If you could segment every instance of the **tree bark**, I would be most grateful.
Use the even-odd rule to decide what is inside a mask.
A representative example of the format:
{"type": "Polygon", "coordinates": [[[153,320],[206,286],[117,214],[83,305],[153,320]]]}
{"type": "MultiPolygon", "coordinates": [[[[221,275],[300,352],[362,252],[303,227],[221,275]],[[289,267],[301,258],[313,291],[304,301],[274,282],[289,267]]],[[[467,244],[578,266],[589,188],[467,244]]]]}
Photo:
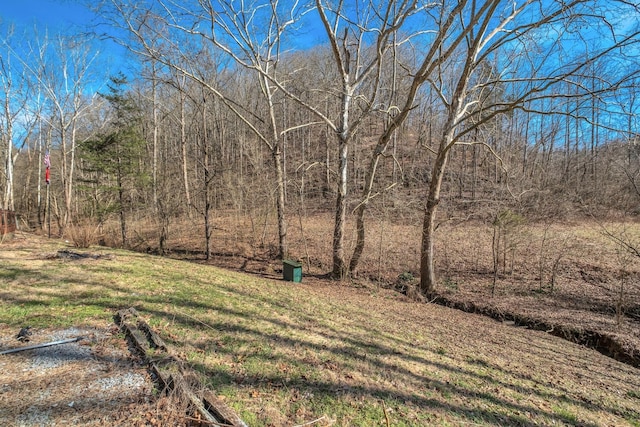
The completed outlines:
{"type": "Polygon", "coordinates": [[[185,84],[186,80],[186,76],[182,76],[180,95],[180,144],[181,152],[182,176],[184,184],[185,198],[188,218],[191,219],[191,210],[192,206],[190,189],[188,175],[187,144],[186,127],[186,115],[185,111],[186,103],[186,89],[185,84]]]}
{"type": "Polygon", "coordinates": [[[347,274],[347,267],[345,259],[344,246],[344,239],[346,223],[347,182],[348,152],[348,143],[342,139],[339,140],[339,180],[336,201],[335,219],[333,239],[333,269],[332,273],[334,277],[341,279],[345,278],[347,274]]]}
{"type": "Polygon", "coordinates": [[[277,215],[279,239],[279,255],[280,259],[284,259],[288,256],[287,235],[287,227],[285,209],[285,180],[280,148],[278,144],[275,144],[272,153],[276,173],[277,191],[277,215]]]}
{"type": "Polygon", "coordinates": [[[436,158],[428,191],[423,224],[421,251],[420,276],[420,288],[423,294],[429,296],[434,293],[436,284],[434,241],[435,241],[435,223],[438,205],[439,206],[442,181],[449,155],[449,151],[447,148],[449,139],[441,142],[441,147],[436,158]]]}
{"type": "Polygon", "coordinates": [[[386,134],[380,138],[372,156],[369,166],[366,172],[365,183],[360,204],[356,210],[356,224],[357,238],[355,247],[349,265],[349,273],[354,275],[364,251],[366,240],[365,213],[371,198],[375,176],[381,155],[387,147],[390,139],[385,137],[386,134]]]}
{"type": "Polygon", "coordinates": [[[4,108],[6,127],[6,138],[5,145],[6,149],[5,170],[6,184],[3,204],[3,208],[7,210],[15,210],[14,201],[14,185],[13,172],[14,168],[13,155],[13,125],[12,127],[13,120],[11,112],[10,99],[11,90],[10,82],[9,84],[5,99],[5,104],[4,108]]]}
{"type": "Polygon", "coordinates": [[[202,118],[202,124],[203,128],[202,141],[203,171],[204,189],[203,193],[204,203],[204,221],[205,243],[205,256],[206,260],[210,260],[212,255],[212,239],[211,210],[212,206],[210,198],[212,180],[210,171],[211,155],[209,148],[207,121],[207,107],[205,94],[203,89],[202,118]]]}
{"type": "Polygon", "coordinates": [[[116,177],[118,190],[119,208],[120,225],[121,231],[122,247],[125,248],[127,243],[127,232],[125,210],[123,180],[122,164],[122,160],[118,154],[117,160],[117,164],[116,177]]]}
{"type": "Polygon", "coordinates": [[[75,118],[73,118],[71,125],[70,157],[67,181],[68,188],[66,192],[65,207],[65,221],[64,219],[65,228],[72,220],[73,216],[73,204],[74,192],[75,160],[77,144],[77,123],[75,118]]]}
{"type": "Polygon", "coordinates": [[[156,61],[152,61],[152,108],[152,160],[151,158],[152,166],[153,204],[154,210],[158,210],[158,135],[159,131],[158,108],[158,99],[157,90],[158,80],[156,70],[156,61]]]}

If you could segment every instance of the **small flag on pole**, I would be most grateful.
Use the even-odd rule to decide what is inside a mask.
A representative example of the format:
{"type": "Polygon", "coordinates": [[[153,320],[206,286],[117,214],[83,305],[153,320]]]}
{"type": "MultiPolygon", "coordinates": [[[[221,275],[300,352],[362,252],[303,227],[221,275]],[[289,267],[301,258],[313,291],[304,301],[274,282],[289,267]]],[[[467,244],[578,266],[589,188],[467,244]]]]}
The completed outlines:
{"type": "Polygon", "coordinates": [[[45,177],[45,181],[48,186],[50,183],[50,165],[51,167],[50,159],[50,155],[49,150],[47,150],[44,157],[44,164],[46,168],[45,177]]]}

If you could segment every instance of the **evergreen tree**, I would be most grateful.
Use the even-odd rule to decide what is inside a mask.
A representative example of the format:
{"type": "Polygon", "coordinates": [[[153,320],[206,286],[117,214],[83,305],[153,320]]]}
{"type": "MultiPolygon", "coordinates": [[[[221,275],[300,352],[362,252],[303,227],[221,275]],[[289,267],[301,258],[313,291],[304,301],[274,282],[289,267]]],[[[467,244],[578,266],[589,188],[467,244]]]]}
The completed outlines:
{"type": "Polygon", "coordinates": [[[108,102],[109,110],[107,116],[110,117],[105,132],[99,134],[96,138],[86,141],[82,146],[82,151],[85,168],[93,177],[90,181],[94,186],[94,197],[99,218],[111,212],[117,212],[120,218],[122,245],[126,247],[127,239],[126,212],[132,210],[135,206],[134,190],[146,183],[146,175],[141,168],[141,157],[144,151],[144,143],[141,130],[141,111],[132,98],[126,91],[127,78],[121,73],[116,76],[111,76],[108,93],[99,95],[108,102]]]}

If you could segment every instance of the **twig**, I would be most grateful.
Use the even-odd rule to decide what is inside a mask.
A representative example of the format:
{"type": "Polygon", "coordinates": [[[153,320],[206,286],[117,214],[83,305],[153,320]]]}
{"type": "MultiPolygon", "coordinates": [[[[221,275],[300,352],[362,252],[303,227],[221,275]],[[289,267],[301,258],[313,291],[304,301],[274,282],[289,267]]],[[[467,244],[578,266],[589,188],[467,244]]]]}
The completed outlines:
{"type": "Polygon", "coordinates": [[[174,305],[174,309],[177,314],[187,317],[196,322],[212,330],[217,331],[217,329],[210,325],[186,313],[177,310],[174,305]]]}
{"type": "Polygon", "coordinates": [[[386,426],[389,427],[390,427],[390,422],[387,410],[386,405],[384,400],[382,400],[383,409],[386,421],[386,426]]]}
{"type": "Polygon", "coordinates": [[[204,419],[191,417],[189,416],[184,416],[185,420],[195,421],[217,427],[234,427],[234,426],[230,424],[226,424],[210,421],[204,419]]]}
{"type": "Polygon", "coordinates": [[[322,417],[315,420],[294,426],[295,427],[300,427],[309,426],[319,422],[327,418],[323,415],[322,417]]]}

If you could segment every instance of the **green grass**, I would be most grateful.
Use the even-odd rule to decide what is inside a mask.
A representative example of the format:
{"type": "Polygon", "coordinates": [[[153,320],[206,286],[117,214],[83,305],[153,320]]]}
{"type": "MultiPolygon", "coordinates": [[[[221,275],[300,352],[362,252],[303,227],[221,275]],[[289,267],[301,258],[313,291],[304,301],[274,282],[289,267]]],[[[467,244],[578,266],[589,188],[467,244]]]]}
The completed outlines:
{"type": "Polygon", "coordinates": [[[555,406],[552,408],[554,413],[562,420],[567,423],[574,424],[578,423],[578,419],[577,415],[570,411],[568,408],[560,406],[555,406]]]}
{"type": "Polygon", "coordinates": [[[0,332],[11,333],[24,324],[36,327],[110,326],[114,310],[134,306],[200,377],[203,384],[214,390],[251,426],[295,425],[318,420],[314,425],[365,426],[393,426],[523,425],[637,426],[640,415],[640,371],[545,333],[505,326],[492,320],[432,305],[412,302],[393,292],[355,288],[339,283],[302,284],[257,278],[207,266],[98,247],[89,251],[114,254],[114,260],[66,261],[42,257],[43,251],[55,252],[61,244],[46,240],[37,250],[17,249],[10,244],[0,245],[0,332]]]}

